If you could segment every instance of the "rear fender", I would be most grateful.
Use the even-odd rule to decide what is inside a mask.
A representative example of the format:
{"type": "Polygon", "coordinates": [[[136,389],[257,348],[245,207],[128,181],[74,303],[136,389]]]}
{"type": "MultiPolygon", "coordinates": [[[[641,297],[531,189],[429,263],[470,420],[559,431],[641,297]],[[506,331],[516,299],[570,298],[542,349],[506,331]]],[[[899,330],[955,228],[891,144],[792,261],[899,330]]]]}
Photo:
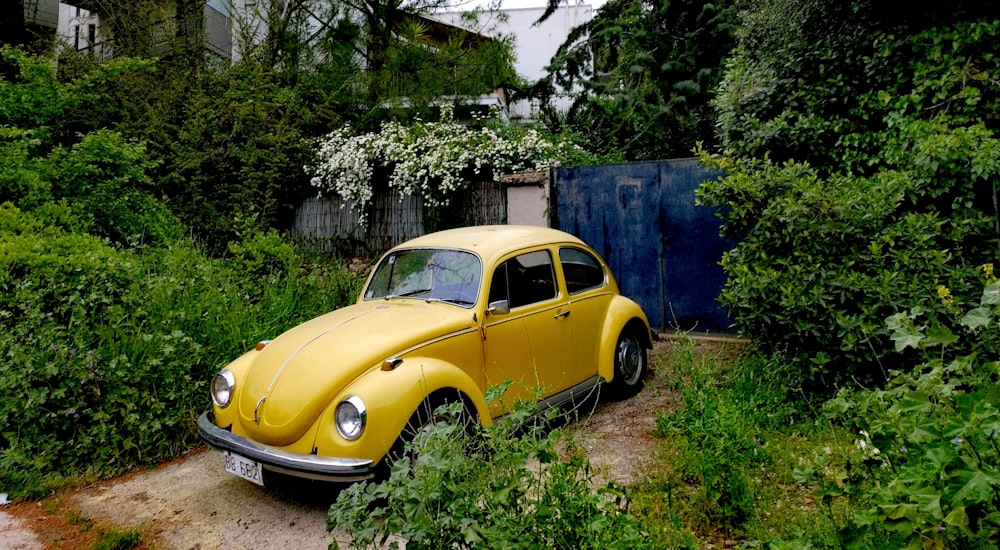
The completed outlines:
{"type": "Polygon", "coordinates": [[[651,349],[653,344],[653,338],[647,317],[639,305],[630,299],[623,296],[616,296],[609,305],[602,330],[598,362],[598,374],[606,381],[610,381],[614,375],[614,361],[615,349],[619,337],[623,330],[634,330],[638,335],[641,344],[647,349],[651,349]]]}

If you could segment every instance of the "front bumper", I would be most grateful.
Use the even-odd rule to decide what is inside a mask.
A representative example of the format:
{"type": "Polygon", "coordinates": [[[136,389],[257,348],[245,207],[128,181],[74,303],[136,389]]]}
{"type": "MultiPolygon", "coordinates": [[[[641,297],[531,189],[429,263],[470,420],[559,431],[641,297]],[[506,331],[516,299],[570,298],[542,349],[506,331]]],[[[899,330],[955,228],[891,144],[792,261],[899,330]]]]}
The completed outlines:
{"type": "Polygon", "coordinates": [[[207,411],[199,417],[197,423],[199,434],[211,447],[232,452],[261,463],[265,469],[296,477],[328,481],[354,482],[372,478],[375,472],[373,462],[368,459],[325,457],[312,454],[293,453],[252,441],[215,425],[213,411],[207,411]]]}

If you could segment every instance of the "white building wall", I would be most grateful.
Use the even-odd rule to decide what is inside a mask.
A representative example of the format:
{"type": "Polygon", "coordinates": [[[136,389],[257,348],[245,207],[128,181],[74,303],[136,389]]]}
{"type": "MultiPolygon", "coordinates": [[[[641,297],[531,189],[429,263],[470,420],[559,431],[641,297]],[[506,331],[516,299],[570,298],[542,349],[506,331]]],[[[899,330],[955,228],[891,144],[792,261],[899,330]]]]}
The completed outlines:
{"type": "Polygon", "coordinates": [[[65,46],[80,51],[93,49],[100,55],[104,38],[101,33],[98,16],[87,10],[63,3],[59,3],[58,14],[58,21],[56,29],[58,40],[65,46]]]}
{"type": "Polygon", "coordinates": [[[511,187],[507,187],[508,209],[508,224],[515,225],[528,225],[544,227],[549,227],[548,212],[548,201],[549,185],[547,181],[538,185],[511,187]]]}

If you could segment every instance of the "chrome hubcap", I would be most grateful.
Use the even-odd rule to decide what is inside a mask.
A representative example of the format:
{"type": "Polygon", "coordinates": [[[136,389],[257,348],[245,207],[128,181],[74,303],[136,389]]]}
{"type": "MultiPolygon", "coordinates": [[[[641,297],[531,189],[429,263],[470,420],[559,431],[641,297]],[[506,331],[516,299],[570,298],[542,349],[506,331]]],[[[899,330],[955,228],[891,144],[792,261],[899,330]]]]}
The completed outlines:
{"type": "Polygon", "coordinates": [[[631,337],[625,337],[619,344],[617,357],[623,379],[626,384],[631,385],[636,383],[641,375],[642,359],[641,355],[642,351],[637,341],[631,337]]]}

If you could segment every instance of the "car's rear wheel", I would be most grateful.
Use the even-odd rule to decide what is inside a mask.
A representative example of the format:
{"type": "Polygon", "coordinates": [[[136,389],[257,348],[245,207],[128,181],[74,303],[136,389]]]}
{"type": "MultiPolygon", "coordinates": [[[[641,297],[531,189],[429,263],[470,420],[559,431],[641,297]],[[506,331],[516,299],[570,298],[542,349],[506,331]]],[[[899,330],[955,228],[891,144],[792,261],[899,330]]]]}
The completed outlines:
{"type": "Polygon", "coordinates": [[[633,396],[639,392],[643,386],[647,368],[647,351],[633,330],[624,329],[618,339],[614,351],[614,369],[613,378],[610,383],[609,388],[614,398],[622,399],[633,396]]]}

